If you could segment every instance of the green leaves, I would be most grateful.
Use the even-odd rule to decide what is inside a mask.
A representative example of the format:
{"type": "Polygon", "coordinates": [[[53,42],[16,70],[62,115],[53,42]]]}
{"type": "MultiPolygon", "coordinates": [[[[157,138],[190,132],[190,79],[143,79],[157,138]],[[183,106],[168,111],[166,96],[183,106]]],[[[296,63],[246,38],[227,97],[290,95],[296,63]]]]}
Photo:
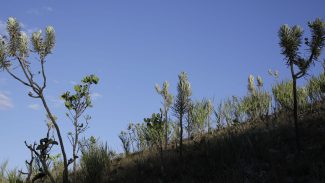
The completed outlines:
{"type": "Polygon", "coordinates": [[[4,69],[10,66],[10,62],[7,61],[6,45],[5,41],[0,35],[0,69],[4,69]]]}
{"type": "MultiPolygon", "coordinates": [[[[293,98],[292,89],[293,91],[292,85],[293,85],[292,81],[284,81],[272,87],[272,91],[274,96],[274,98],[279,108],[280,108],[288,110],[292,110],[293,108],[293,98]]],[[[297,88],[297,91],[298,105],[302,107],[306,105],[307,103],[307,90],[304,88],[297,88]]]]}
{"type": "Polygon", "coordinates": [[[278,33],[280,39],[280,43],[279,43],[282,49],[282,54],[286,56],[286,58],[291,59],[296,59],[298,56],[298,52],[299,48],[301,45],[303,30],[298,26],[294,26],[291,28],[287,25],[282,25],[278,33]]]}
{"type": "Polygon", "coordinates": [[[147,124],[147,127],[152,128],[156,130],[162,130],[163,126],[163,123],[161,114],[157,113],[158,114],[154,113],[153,113],[151,117],[152,118],[144,118],[144,122],[148,123],[147,124]]]}
{"type": "Polygon", "coordinates": [[[15,56],[16,54],[17,49],[19,48],[20,38],[20,31],[21,29],[19,24],[14,17],[9,17],[7,23],[7,30],[9,35],[9,39],[8,52],[9,56],[15,56]]]}
{"type": "Polygon", "coordinates": [[[53,27],[52,26],[48,26],[45,31],[45,35],[43,38],[42,33],[42,31],[40,30],[33,33],[32,36],[31,41],[35,52],[37,52],[43,58],[49,54],[50,54],[55,45],[55,32],[53,27]]]}
{"type": "Polygon", "coordinates": [[[26,33],[24,32],[20,32],[19,42],[19,46],[18,48],[20,56],[21,57],[23,58],[28,56],[29,49],[28,48],[28,37],[26,33]]]}
{"type": "Polygon", "coordinates": [[[316,103],[317,101],[321,101],[325,99],[325,77],[324,73],[323,73],[318,76],[313,76],[308,82],[306,87],[307,89],[309,99],[312,103],[316,103]]]}
{"type": "Polygon", "coordinates": [[[192,94],[190,82],[189,83],[187,75],[185,72],[181,72],[178,77],[179,77],[179,81],[177,87],[178,94],[177,94],[173,108],[175,115],[179,116],[182,115],[187,112],[190,104],[190,97],[192,94]]]}
{"type": "MultiPolygon", "coordinates": [[[[2,69],[11,65],[11,63],[5,59],[8,57],[18,57],[22,60],[29,56],[30,50],[38,54],[42,60],[49,54],[50,54],[55,45],[55,32],[53,27],[49,26],[46,28],[44,37],[42,35],[42,31],[40,30],[33,33],[30,39],[33,49],[30,48],[29,42],[29,38],[25,32],[21,31],[21,27],[18,21],[14,17],[9,17],[7,23],[7,29],[9,37],[6,43],[2,37],[0,39],[0,66],[2,69]]],[[[28,62],[23,63],[28,65],[28,62]]]]}
{"type": "Polygon", "coordinates": [[[61,95],[61,98],[66,102],[64,103],[66,108],[70,110],[72,109],[72,100],[73,100],[71,95],[70,97],[70,92],[69,91],[65,92],[65,93],[61,95]]]}
{"type": "Polygon", "coordinates": [[[69,101],[65,101],[65,107],[70,110],[72,109],[72,103],[69,101]]]}
{"type": "Polygon", "coordinates": [[[287,25],[281,26],[278,33],[280,40],[280,46],[282,50],[282,54],[284,55],[287,60],[287,64],[292,66],[295,65],[299,68],[299,72],[293,73],[295,78],[299,78],[305,75],[311,63],[317,60],[321,53],[322,48],[324,47],[325,41],[325,22],[318,18],[312,22],[307,22],[311,32],[311,39],[305,38],[305,43],[308,47],[307,51],[308,50],[310,55],[306,57],[298,52],[301,46],[303,31],[299,26],[293,26],[292,28],[287,25]]]}
{"type": "Polygon", "coordinates": [[[40,30],[32,33],[31,41],[34,48],[34,51],[38,53],[41,53],[43,49],[42,36],[41,37],[42,31],[40,30]]]}
{"type": "Polygon", "coordinates": [[[127,156],[130,152],[130,143],[131,141],[128,135],[125,131],[121,131],[119,135],[119,139],[121,140],[123,146],[124,152],[127,156]]]}
{"type": "Polygon", "coordinates": [[[169,88],[169,84],[166,80],[163,84],[162,90],[158,84],[155,85],[155,88],[158,94],[159,94],[163,97],[164,103],[164,110],[167,110],[163,112],[167,112],[168,110],[171,106],[173,101],[173,97],[172,94],[170,94],[168,90],[169,88]]]}
{"type": "Polygon", "coordinates": [[[97,76],[93,75],[88,75],[90,76],[86,76],[82,81],[82,83],[87,84],[98,84],[99,80],[99,78],[97,76]]]}
{"type": "Polygon", "coordinates": [[[75,91],[77,92],[81,92],[82,85],[75,85],[74,88],[75,91]]]}
{"type": "Polygon", "coordinates": [[[183,72],[181,72],[179,76],[178,91],[182,94],[184,95],[181,95],[185,98],[189,97],[189,95],[190,97],[192,93],[191,90],[191,86],[188,80],[188,78],[187,73],[183,72]]]}
{"type": "Polygon", "coordinates": [[[145,118],[144,121],[145,122],[147,127],[145,131],[146,140],[150,143],[149,144],[158,146],[162,144],[159,144],[159,142],[161,142],[163,138],[163,129],[164,125],[161,114],[157,113],[153,113],[151,117],[152,118],[145,118]]]}
{"type": "Polygon", "coordinates": [[[316,20],[312,22],[308,22],[308,26],[310,27],[312,34],[311,43],[309,44],[310,48],[310,52],[314,54],[315,58],[317,58],[320,56],[321,50],[324,46],[325,38],[325,22],[323,21],[319,18],[316,19],[316,20]]]}
{"type": "Polygon", "coordinates": [[[70,92],[68,91],[61,95],[61,97],[65,102],[65,107],[69,110],[71,110],[82,111],[88,107],[92,107],[91,102],[90,90],[90,86],[93,84],[97,84],[99,82],[99,78],[98,77],[94,75],[89,75],[91,76],[87,76],[81,80],[82,84],[75,85],[74,88],[75,94],[70,94],[70,92]]]}
{"type": "Polygon", "coordinates": [[[55,32],[53,27],[52,26],[48,26],[46,27],[45,36],[45,40],[43,44],[44,44],[44,50],[45,54],[48,54],[52,52],[50,51],[54,48],[55,44],[55,32]]]}
{"type": "Polygon", "coordinates": [[[206,125],[208,121],[207,121],[212,112],[213,108],[212,104],[210,101],[210,100],[203,99],[202,101],[197,101],[192,103],[189,109],[189,116],[190,116],[188,120],[189,120],[188,130],[191,134],[191,136],[193,132],[194,135],[201,134],[204,132],[205,126],[206,125]]]}

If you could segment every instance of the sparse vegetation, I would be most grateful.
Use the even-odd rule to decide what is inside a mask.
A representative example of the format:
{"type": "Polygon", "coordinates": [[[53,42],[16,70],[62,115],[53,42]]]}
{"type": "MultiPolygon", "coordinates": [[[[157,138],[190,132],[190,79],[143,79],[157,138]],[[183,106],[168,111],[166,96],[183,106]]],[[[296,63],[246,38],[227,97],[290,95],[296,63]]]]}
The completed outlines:
{"type": "Polygon", "coordinates": [[[76,159],[78,158],[78,154],[80,149],[80,135],[86,131],[88,127],[88,121],[92,118],[88,115],[84,116],[84,122],[80,122],[80,119],[87,108],[92,107],[91,98],[90,87],[94,84],[98,84],[99,78],[94,75],[89,75],[91,76],[86,76],[81,82],[83,83],[74,86],[75,94],[72,94],[68,91],[64,93],[61,97],[65,102],[65,107],[68,109],[69,113],[65,113],[72,123],[74,128],[74,132],[69,132],[68,138],[72,146],[73,156],[74,157],[69,160],[68,164],[73,163],[74,182],[77,182],[77,174],[76,176],[77,164],[76,159]]]}
{"type": "MultiPolygon", "coordinates": [[[[80,139],[82,134],[87,130],[90,117],[83,114],[92,105],[90,88],[100,79],[94,75],[87,76],[78,84],[74,86],[74,95],[68,91],[61,96],[68,111],[66,115],[73,125],[73,131],[68,134],[72,149],[72,158],[68,159],[57,119],[47,104],[44,91],[47,85],[45,69],[46,57],[51,54],[55,44],[55,35],[53,27],[47,27],[44,35],[39,31],[33,33],[30,41],[15,18],[9,18],[7,24],[9,38],[0,37],[0,68],[16,80],[30,89],[29,97],[41,100],[48,119],[46,136],[33,144],[24,143],[30,154],[30,160],[26,161],[27,172],[17,169],[7,170],[7,161],[0,165],[0,183],[41,182],[83,183],[130,182],[319,182],[325,182],[325,159],[322,153],[325,148],[325,72],[309,78],[303,86],[297,86],[297,80],[306,76],[310,66],[318,61],[325,43],[325,22],[320,19],[308,23],[311,33],[311,38],[305,38],[306,54],[301,53],[303,31],[300,27],[283,25],[278,32],[282,52],[290,69],[292,80],[277,81],[272,87],[272,92],[265,90],[263,78],[249,75],[246,96],[232,96],[222,101],[215,108],[210,99],[192,100],[192,90],[187,73],[182,72],[178,75],[177,92],[174,98],[169,89],[169,82],[164,82],[161,89],[159,85],[155,86],[156,92],[163,97],[162,107],[158,113],[153,113],[138,123],[130,123],[127,128],[118,135],[125,153],[117,154],[109,149],[107,143],[103,143],[94,137],[80,139]],[[38,56],[40,70],[34,75],[31,69],[34,62],[30,61],[34,56],[38,56]],[[51,151],[56,145],[60,145],[60,153],[55,155],[51,151]],[[21,75],[16,75],[16,66],[22,70],[21,75]],[[293,119],[295,130],[291,129],[292,123],[291,118],[293,119]],[[171,108],[174,118],[168,114],[171,108]],[[69,169],[69,164],[73,164],[73,169],[69,169]],[[84,121],[79,119],[84,115],[84,121]]],[[[278,72],[268,72],[278,79],[278,72]]]]}

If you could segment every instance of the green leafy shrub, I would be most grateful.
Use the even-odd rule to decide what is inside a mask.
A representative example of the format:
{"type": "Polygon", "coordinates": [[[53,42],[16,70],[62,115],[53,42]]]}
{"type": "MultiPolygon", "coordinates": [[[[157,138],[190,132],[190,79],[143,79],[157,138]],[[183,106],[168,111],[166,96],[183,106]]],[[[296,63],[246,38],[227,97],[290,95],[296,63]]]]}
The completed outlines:
{"type": "Polygon", "coordinates": [[[308,82],[306,86],[308,94],[308,97],[311,103],[315,103],[317,102],[325,99],[325,74],[323,73],[318,76],[313,76],[308,82]]]}
{"type": "Polygon", "coordinates": [[[162,148],[162,141],[164,137],[163,135],[164,125],[162,118],[162,115],[158,113],[153,113],[151,118],[145,118],[144,121],[145,122],[147,126],[146,135],[146,139],[150,144],[150,146],[157,146],[162,148]]]}
{"type": "Polygon", "coordinates": [[[119,139],[121,140],[123,147],[123,148],[125,155],[129,155],[130,151],[130,140],[128,136],[127,132],[123,131],[121,131],[119,135],[119,139]]]}
{"type": "Polygon", "coordinates": [[[211,114],[213,110],[213,107],[210,100],[203,99],[202,101],[197,101],[191,104],[191,105],[188,112],[189,112],[188,123],[187,129],[189,134],[189,136],[194,135],[194,136],[201,135],[204,133],[206,128],[210,129],[210,123],[209,119],[211,114]]]}
{"type": "Polygon", "coordinates": [[[241,103],[242,107],[246,114],[246,117],[250,120],[255,120],[267,115],[269,112],[270,107],[271,103],[271,96],[268,91],[264,91],[263,86],[263,81],[261,77],[259,75],[257,78],[257,89],[256,89],[254,81],[254,77],[250,74],[248,81],[248,88],[249,94],[242,99],[241,103]]]}
{"type": "Polygon", "coordinates": [[[8,161],[4,161],[6,162],[2,162],[0,165],[0,181],[1,183],[6,181],[6,170],[8,163],[8,161]]]}
{"type": "Polygon", "coordinates": [[[8,163],[8,161],[6,161],[0,164],[0,183],[23,183],[22,175],[21,175],[17,169],[18,168],[11,169],[13,170],[9,170],[7,169],[8,163]]]}
{"type": "Polygon", "coordinates": [[[260,118],[268,114],[270,105],[271,103],[271,97],[269,93],[265,91],[262,91],[255,94],[249,95],[244,97],[242,101],[243,108],[246,114],[248,119],[253,120],[260,118]]]}
{"type": "Polygon", "coordinates": [[[219,104],[221,105],[221,109],[219,114],[217,115],[221,117],[220,121],[223,123],[224,120],[227,126],[237,125],[239,122],[243,122],[244,120],[244,109],[239,98],[235,96],[231,96],[233,97],[231,98],[226,99],[223,103],[219,104]]]}
{"type": "Polygon", "coordinates": [[[8,181],[6,182],[11,183],[23,183],[22,177],[21,175],[16,168],[15,169],[9,170],[7,173],[7,177],[8,181]]]}
{"type": "Polygon", "coordinates": [[[84,146],[83,147],[81,153],[82,151],[81,164],[81,176],[80,176],[82,180],[80,182],[88,183],[90,182],[94,182],[99,183],[104,181],[105,176],[109,172],[111,156],[111,152],[109,150],[107,146],[97,142],[97,140],[93,137],[89,138],[89,143],[84,146]]]}
{"type": "MultiPolygon", "coordinates": [[[[278,109],[291,110],[293,110],[293,100],[292,85],[292,81],[283,81],[277,84],[272,87],[272,92],[278,109]]],[[[301,108],[306,107],[308,94],[307,93],[307,89],[303,87],[298,87],[297,90],[298,106],[303,107],[301,108]]]]}

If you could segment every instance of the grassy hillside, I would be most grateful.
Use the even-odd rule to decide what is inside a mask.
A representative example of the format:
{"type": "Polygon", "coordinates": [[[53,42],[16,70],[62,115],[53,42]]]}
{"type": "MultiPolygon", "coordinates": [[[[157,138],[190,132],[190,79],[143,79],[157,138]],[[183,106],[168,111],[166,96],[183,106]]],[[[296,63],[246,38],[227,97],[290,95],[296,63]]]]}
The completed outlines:
{"type": "Polygon", "coordinates": [[[151,151],[134,154],[121,159],[115,159],[112,163],[112,167],[108,176],[108,182],[325,182],[325,124],[324,111],[321,107],[317,107],[317,110],[309,111],[302,115],[301,125],[300,129],[302,145],[303,149],[297,153],[295,143],[294,132],[289,113],[284,112],[276,116],[271,116],[261,121],[246,123],[236,126],[215,131],[209,135],[205,135],[197,141],[186,142],[183,158],[179,160],[177,150],[171,147],[163,152],[163,160],[158,154],[151,151]]]}

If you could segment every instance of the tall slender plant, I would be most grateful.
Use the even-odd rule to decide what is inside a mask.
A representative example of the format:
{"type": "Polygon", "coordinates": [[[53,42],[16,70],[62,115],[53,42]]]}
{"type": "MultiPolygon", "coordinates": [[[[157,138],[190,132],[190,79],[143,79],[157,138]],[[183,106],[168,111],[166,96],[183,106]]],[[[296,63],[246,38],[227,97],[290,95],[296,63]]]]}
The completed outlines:
{"type": "Polygon", "coordinates": [[[189,83],[187,74],[185,72],[181,72],[178,77],[179,77],[179,80],[177,88],[177,96],[176,96],[174,104],[172,108],[176,117],[179,119],[180,133],[180,157],[182,157],[183,145],[183,119],[184,115],[188,112],[190,104],[190,97],[192,93],[190,83],[189,83]]]}
{"type": "Polygon", "coordinates": [[[293,109],[296,140],[297,149],[300,150],[300,146],[298,122],[298,114],[297,91],[297,80],[302,77],[305,76],[311,64],[318,60],[319,57],[324,46],[325,38],[325,22],[318,18],[312,22],[307,22],[312,34],[310,39],[305,38],[305,44],[307,47],[307,53],[301,55],[302,38],[303,34],[303,30],[298,26],[289,27],[288,25],[284,25],[280,27],[278,34],[280,41],[281,53],[285,56],[286,62],[290,69],[293,83],[293,109]],[[303,57],[309,53],[307,58],[303,57]]]}
{"type": "Polygon", "coordinates": [[[163,84],[162,88],[157,84],[156,83],[155,88],[158,94],[160,94],[163,98],[163,110],[162,110],[164,117],[164,131],[165,149],[167,149],[168,141],[168,133],[169,129],[168,120],[168,112],[170,108],[172,105],[173,100],[173,96],[169,93],[168,88],[169,90],[169,84],[166,80],[163,84]]]}
{"type": "Polygon", "coordinates": [[[55,45],[55,32],[53,27],[51,26],[46,27],[44,36],[41,30],[33,33],[30,42],[26,32],[21,31],[21,27],[16,18],[10,17],[7,22],[8,37],[0,37],[0,69],[6,72],[16,80],[27,87],[31,90],[28,94],[31,98],[40,99],[45,109],[55,128],[59,141],[61,152],[63,156],[64,169],[63,174],[63,183],[68,183],[68,162],[60,129],[47,103],[44,93],[44,91],[47,85],[47,79],[45,70],[46,58],[52,51],[55,45]],[[40,63],[40,69],[36,72],[32,70],[31,66],[37,63],[40,63]],[[22,72],[22,76],[18,75],[15,71],[17,71],[19,67],[22,72]],[[31,58],[37,58],[34,60],[31,58]]]}
{"type": "Polygon", "coordinates": [[[65,113],[72,123],[74,128],[74,132],[69,132],[68,137],[72,147],[73,158],[67,163],[73,163],[74,182],[78,181],[77,180],[76,168],[77,168],[76,160],[78,157],[78,153],[80,149],[79,143],[79,139],[80,135],[86,131],[88,127],[88,121],[92,118],[88,115],[84,116],[84,122],[80,122],[80,118],[83,114],[87,108],[92,107],[91,96],[90,89],[92,84],[98,84],[99,78],[94,75],[90,75],[83,78],[80,84],[74,86],[75,94],[72,94],[68,91],[64,93],[61,97],[65,102],[65,107],[68,109],[69,113],[65,113]]]}

